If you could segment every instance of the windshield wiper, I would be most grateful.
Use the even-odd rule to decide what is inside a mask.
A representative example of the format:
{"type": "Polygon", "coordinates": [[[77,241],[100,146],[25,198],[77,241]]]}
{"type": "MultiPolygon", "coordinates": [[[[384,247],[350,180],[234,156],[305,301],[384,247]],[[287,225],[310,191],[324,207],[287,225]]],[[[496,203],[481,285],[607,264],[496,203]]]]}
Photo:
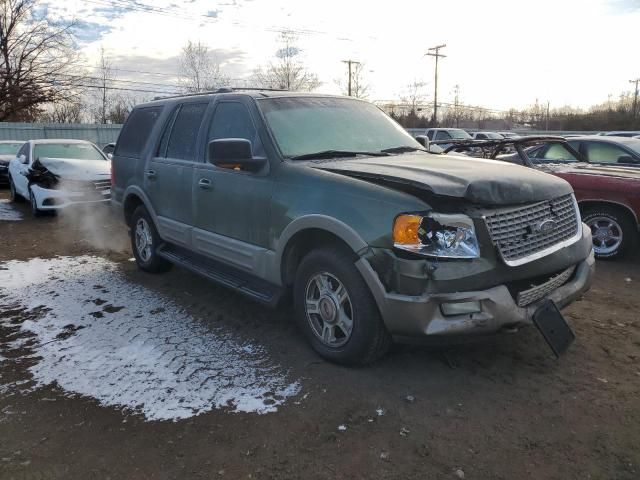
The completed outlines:
{"type": "Polygon", "coordinates": [[[322,159],[328,158],[355,157],[359,155],[366,156],[387,156],[390,154],[383,151],[377,152],[359,151],[337,150],[326,150],[317,152],[299,155],[290,157],[291,160],[322,159]]]}
{"type": "Polygon", "coordinates": [[[410,146],[397,146],[399,147],[395,147],[387,148],[380,151],[383,153],[401,153],[415,151],[422,151],[427,152],[427,150],[423,148],[416,147],[410,146]]]}

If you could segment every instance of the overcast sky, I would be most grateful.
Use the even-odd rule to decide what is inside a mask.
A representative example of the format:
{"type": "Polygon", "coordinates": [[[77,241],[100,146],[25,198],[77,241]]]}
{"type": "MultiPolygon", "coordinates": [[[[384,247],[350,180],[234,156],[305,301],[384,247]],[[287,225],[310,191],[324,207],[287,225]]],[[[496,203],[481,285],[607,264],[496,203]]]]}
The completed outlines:
{"type": "MultiPolygon", "coordinates": [[[[616,96],[632,88],[628,81],[640,76],[640,0],[450,0],[446,1],[414,0],[381,1],[339,0],[224,0],[220,2],[209,0],[141,0],[136,4],[151,6],[156,12],[136,6],[135,0],[58,0],[45,3],[48,15],[56,19],[74,17],[80,21],[77,33],[86,64],[95,64],[101,45],[117,68],[174,75],[178,70],[177,57],[187,40],[202,41],[215,50],[224,72],[235,80],[249,76],[256,67],[269,61],[278,47],[278,30],[292,29],[299,34],[298,43],[308,67],[318,74],[323,83],[318,92],[340,93],[334,79],[346,77],[346,66],[340,61],[349,58],[365,62],[371,100],[393,99],[406,95],[407,85],[415,81],[426,82],[425,95],[432,98],[434,65],[433,58],[423,56],[429,46],[447,44],[440,65],[440,99],[445,102],[453,99],[453,87],[458,83],[462,102],[498,109],[527,106],[537,99],[557,107],[562,105],[585,106],[606,101],[609,94],[616,96]]],[[[119,78],[156,83],[174,83],[172,77],[122,71],[119,78]]]]}

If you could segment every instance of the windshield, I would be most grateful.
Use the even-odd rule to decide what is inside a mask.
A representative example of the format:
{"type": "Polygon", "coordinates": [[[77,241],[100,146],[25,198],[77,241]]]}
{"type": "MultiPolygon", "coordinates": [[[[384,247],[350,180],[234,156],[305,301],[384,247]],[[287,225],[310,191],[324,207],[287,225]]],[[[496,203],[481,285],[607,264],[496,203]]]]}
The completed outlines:
{"type": "Polygon", "coordinates": [[[258,103],[283,155],[287,158],[309,155],[317,152],[334,151],[374,152],[406,146],[421,150],[425,149],[415,139],[398,124],[372,104],[346,98],[302,97],[260,99],[258,103]]]}
{"type": "Polygon", "coordinates": [[[487,132],[486,135],[488,139],[502,139],[506,138],[502,135],[497,133],[490,132],[487,132]]]}
{"type": "Polygon", "coordinates": [[[624,145],[628,148],[632,150],[639,155],[640,155],[640,139],[631,139],[624,142],[624,145]]]}
{"type": "Polygon", "coordinates": [[[91,144],[77,143],[53,143],[49,144],[36,144],[34,150],[34,158],[56,158],[67,159],[90,160],[106,160],[103,154],[96,147],[91,144]]]}
{"type": "Polygon", "coordinates": [[[0,155],[15,155],[22,145],[24,143],[0,143],[0,155]]]}
{"type": "Polygon", "coordinates": [[[462,139],[466,140],[468,139],[472,139],[471,135],[466,132],[465,130],[459,129],[450,129],[446,131],[450,136],[453,139],[462,139]]]}

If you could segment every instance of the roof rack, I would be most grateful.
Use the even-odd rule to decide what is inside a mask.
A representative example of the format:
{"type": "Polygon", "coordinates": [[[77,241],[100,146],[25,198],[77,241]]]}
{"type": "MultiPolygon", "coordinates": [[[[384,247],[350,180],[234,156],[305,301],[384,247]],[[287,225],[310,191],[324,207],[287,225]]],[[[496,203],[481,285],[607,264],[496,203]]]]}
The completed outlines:
{"type": "Polygon", "coordinates": [[[193,93],[189,93],[165,96],[160,96],[154,97],[154,100],[168,99],[175,98],[198,96],[225,93],[231,93],[239,91],[258,91],[281,92],[290,91],[286,89],[265,88],[255,87],[221,87],[215,90],[193,93]]]}

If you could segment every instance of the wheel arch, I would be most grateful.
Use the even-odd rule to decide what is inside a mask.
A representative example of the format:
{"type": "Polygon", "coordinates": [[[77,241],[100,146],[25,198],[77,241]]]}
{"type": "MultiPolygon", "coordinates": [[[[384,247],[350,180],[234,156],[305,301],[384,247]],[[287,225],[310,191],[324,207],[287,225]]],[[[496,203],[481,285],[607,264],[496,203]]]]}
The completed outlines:
{"type": "Polygon", "coordinates": [[[586,209],[590,209],[600,207],[606,207],[615,209],[621,212],[634,222],[637,227],[639,225],[638,218],[634,211],[627,205],[623,203],[610,200],[596,199],[589,199],[585,200],[578,201],[578,205],[582,215],[586,209]]]}
{"type": "Polygon", "coordinates": [[[346,224],[334,218],[323,215],[310,215],[301,218],[288,225],[283,232],[280,238],[276,261],[280,268],[280,280],[284,286],[290,286],[293,282],[298,265],[304,256],[313,249],[326,245],[339,245],[353,253],[354,261],[359,257],[360,252],[368,248],[368,245],[356,231],[346,224]]]}
{"type": "Polygon", "coordinates": [[[123,211],[125,222],[129,227],[133,213],[138,206],[143,205],[147,210],[151,216],[153,221],[157,225],[157,220],[155,212],[147,196],[142,189],[135,187],[128,188],[123,196],[123,211]]]}

